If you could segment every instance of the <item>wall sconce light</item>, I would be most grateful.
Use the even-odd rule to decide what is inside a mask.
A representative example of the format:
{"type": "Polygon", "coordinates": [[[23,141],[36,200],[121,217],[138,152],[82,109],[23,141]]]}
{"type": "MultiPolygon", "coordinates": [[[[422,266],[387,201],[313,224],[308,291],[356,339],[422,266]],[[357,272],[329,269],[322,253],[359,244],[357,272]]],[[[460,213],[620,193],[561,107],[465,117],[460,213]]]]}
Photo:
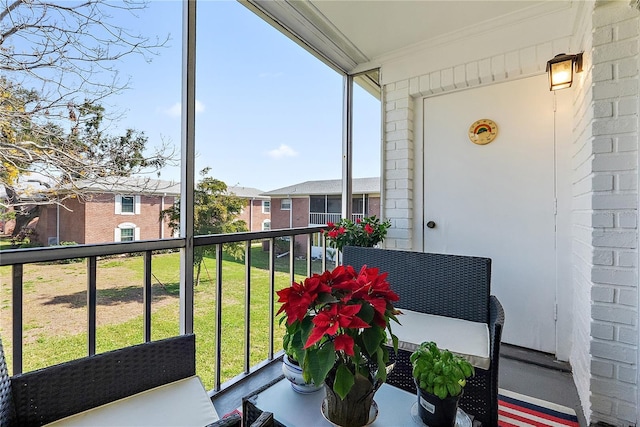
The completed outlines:
{"type": "Polygon", "coordinates": [[[572,55],[562,53],[557,55],[552,59],[547,62],[546,70],[549,76],[549,84],[550,90],[557,90],[571,87],[573,79],[574,67],[575,64],[575,72],[582,72],[582,59],[583,53],[572,55]]]}

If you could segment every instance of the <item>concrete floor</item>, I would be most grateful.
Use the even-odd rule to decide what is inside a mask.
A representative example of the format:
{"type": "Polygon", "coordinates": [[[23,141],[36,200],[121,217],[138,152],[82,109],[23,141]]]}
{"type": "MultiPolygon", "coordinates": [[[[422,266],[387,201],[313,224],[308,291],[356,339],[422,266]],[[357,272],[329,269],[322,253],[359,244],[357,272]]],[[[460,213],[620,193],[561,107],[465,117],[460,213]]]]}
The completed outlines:
{"type": "Polygon", "coordinates": [[[499,387],[518,393],[548,401],[574,409],[577,415],[581,427],[587,426],[569,365],[563,362],[558,362],[551,356],[502,344],[501,349],[501,356],[499,370],[499,387]]]}

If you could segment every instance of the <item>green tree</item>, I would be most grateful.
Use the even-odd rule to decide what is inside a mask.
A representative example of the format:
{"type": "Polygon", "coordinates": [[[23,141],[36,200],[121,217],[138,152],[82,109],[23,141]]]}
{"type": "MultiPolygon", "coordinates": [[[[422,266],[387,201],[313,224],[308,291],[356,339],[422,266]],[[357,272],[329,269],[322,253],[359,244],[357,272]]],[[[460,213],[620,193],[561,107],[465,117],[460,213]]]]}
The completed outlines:
{"type": "MultiPolygon", "coordinates": [[[[244,206],[245,200],[233,194],[228,192],[227,185],[222,181],[208,176],[211,168],[205,168],[200,172],[201,180],[197,183],[194,193],[194,231],[195,235],[223,234],[248,231],[246,222],[238,218],[244,206]]],[[[205,246],[199,246],[194,249],[194,264],[196,271],[195,284],[199,285],[202,263],[205,256],[215,256],[215,251],[213,247],[205,246]]],[[[179,230],[180,224],[180,207],[179,202],[161,212],[161,216],[167,219],[171,228],[175,232],[179,230]]],[[[243,256],[242,245],[236,244],[225,244],[225,251],[238,259],[243,256]]]]}

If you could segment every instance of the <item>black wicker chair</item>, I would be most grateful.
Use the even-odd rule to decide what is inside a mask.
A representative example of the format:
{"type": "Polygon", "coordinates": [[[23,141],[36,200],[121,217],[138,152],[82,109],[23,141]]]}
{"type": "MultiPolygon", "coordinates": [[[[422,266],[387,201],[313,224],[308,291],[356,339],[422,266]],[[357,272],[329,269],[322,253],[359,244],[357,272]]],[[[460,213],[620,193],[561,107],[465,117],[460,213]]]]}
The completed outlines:
{"type": "MultiPolygon", "coordinates": [[[[0,426],[38,426],[148,390],[195,375],[195,335],[189,334],[141,344],[74,360],[34,371],[15,375],[9,378],[3,354],[0,361],[0,426]]],[[[0,355],[2,354],[0,340],[0,355]]]]}
{"type": "MultiPolygon", "coordinates": [[[[497,298],[490,293],[491,260],[486,258],[357,247],[345,247],[343,251],[343,264],[352,266],[358,271],[363,265],[379,268],[381,272],[388,272],[387,278],[393,290],[400,295],[399,308],[425,313],[462,319],[474,322],[482,322],[488,325],[490,340],[490,366],[488,370],[476,369],[476,375],[467,382],[460,405],[464,410],[485,426],[498,426],[498,375],[501,335],[504,322],[504,311],[497,298]]],[[[416,392],[409,359],[411,352],[400,349],[395,359],[394,371],[389,375],[387,382],[412,393],[416,392]]]]}
{"type": "Polygon", "coordinates": [[[1,340],[0,337],[0,427],[10,426],[15,423],[15,411],[11,388],[11,381],[9,376],[1,340]]]}

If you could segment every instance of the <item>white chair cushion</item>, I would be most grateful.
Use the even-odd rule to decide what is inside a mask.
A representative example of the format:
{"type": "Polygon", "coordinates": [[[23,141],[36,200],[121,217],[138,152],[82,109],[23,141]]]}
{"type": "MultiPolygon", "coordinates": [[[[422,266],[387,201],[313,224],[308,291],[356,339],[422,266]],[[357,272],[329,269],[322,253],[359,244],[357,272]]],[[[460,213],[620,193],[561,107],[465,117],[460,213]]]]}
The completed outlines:
{"type": "MultiPolygon", "coordinates": [[[[202,427],[218,420],[218,415],[199,377],[193,376],[139,393],[50,423],[48,426],[83,426],[102,427],[125,426],[186,426],[202,427]]],[[[126,377],[121,379],[126,382],[126,377]]]]}
{"type": "Polygon", "coordinates": [[[423,342],[434,341],[441,349],[447,349],[455,354],[465,358],[476,368],[486,369],[490,368],[490,341],[488,325],[484,323],[473,322],[460,319],[417,312],[400,308],[403,314],[398,316],[401,326],[395,323],[391,324],[393,333],[399,338],[399,349],[412,352],[423,342]]]}

